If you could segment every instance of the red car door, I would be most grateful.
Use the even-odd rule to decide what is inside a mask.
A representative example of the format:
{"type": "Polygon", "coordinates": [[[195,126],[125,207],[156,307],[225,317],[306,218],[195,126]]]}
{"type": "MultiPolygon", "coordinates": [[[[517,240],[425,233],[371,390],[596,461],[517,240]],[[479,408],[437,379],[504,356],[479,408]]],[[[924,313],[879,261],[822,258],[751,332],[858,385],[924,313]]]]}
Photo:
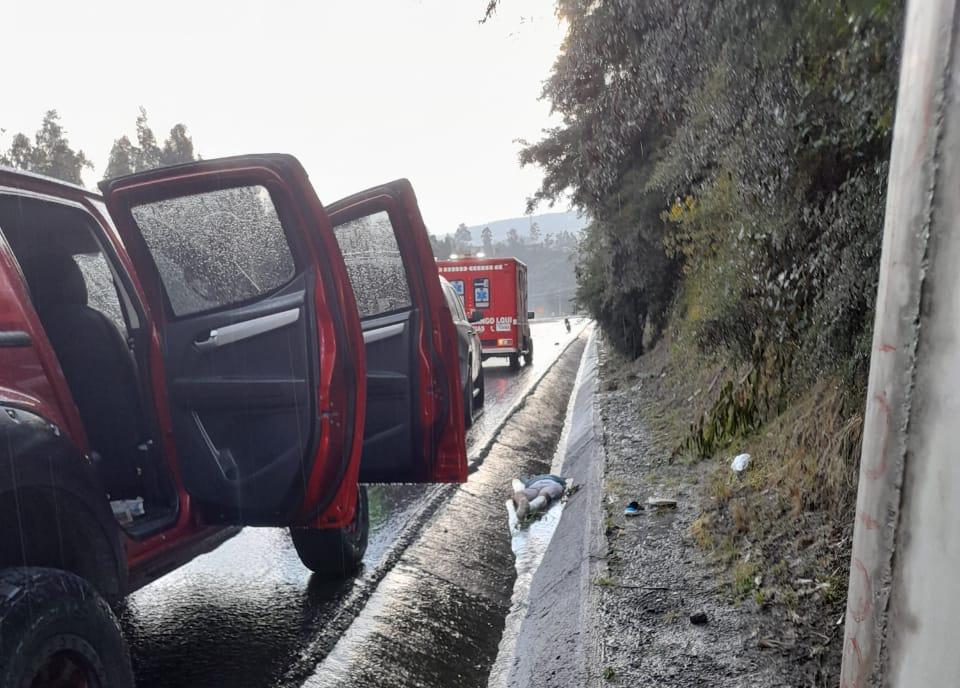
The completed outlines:
{"type": "Polygon", "coordinates": [[[300,523],[331,527],[348,524],[354,513],[365,406],[365,366],[360,323],[347,272],[327,217],[300,163],[289,155],[263,155],[210,160],[146,172],[101,183],[108,206],[142,281],[161,342],[162,360],[150,362],[163,368],[168,398],[157,401],[168,405],[180,474],[195,507],[209,520],[226,523],[277,525],[300,523]]]}
{"type": "Polygon", "coordinates": [[[364,482],[464,482],[467,476],[464,421],[456,331],[442,292],[439,275],[413,189],[407,180],[399,180],[364,191],[330,205],[328,210],[359,308],[365,345],[367,410],[359,479],[364,482]]]}

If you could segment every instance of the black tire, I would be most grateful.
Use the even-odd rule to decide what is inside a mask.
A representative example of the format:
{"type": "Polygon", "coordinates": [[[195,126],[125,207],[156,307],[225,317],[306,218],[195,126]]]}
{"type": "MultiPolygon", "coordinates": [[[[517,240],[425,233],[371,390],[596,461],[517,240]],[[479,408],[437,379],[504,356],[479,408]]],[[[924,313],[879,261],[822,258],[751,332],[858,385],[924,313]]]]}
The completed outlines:
{"type": "Polygon", "coordinates": [[[360,566],[367,547],[369,531],[369,507],[366,487],[359,487],[358,502],[353,522],[345,528],[333,529],[291,528],[290,533],[295,548],[302,563],[319,577],[329,580],[337,580],[346,578],[354,574],[360,566]]]}
{"type": "Polygon", "coordinates": [[[106,602],[87,581],[73,574],[55,569],[34,567],[0,570],[0,688],[44,687],[49,688],[133,688],[134,680],[128,652],[117,620],[106,602]]]}
{"type": "Polygon", "coordinates": [[[509,367],[511,371],[518,371],[520,368],[520,353],[509,354],[509,367]]]}
{"type": "Polygon", "coordinates": [[[528,339],[526,352],[524,355],[524,365],[529,366],[533,363],[534,359],[534,348],[532,339],[528,339]]]}
{"type": "Polygon", "coordinates": [[[475,399],[475,406],[482,409],[485,404],[485,382],[482,367],[477,381],[478,393],[475,399]]]}

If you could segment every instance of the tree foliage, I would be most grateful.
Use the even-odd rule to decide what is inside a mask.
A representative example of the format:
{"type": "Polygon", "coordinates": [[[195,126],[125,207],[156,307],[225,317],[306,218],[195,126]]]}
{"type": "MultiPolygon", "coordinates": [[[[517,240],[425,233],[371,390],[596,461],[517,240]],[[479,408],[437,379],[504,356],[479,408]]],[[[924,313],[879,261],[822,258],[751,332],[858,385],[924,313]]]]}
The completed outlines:
{"type": "Polygon", "coordinates": [[[472,242],[472,235],[465,223],[460,223],[460,224],[455,231],[454,235],[454,239],[458,248],[461,250],[472,242]]]}
{"type": "Polygon", "coordinates": [[[0,155],[0,163],[13,167],[53,177],[76,184],[82,184],[82,173],[84,169],[92,169],[93,165],[86,157],[82,150],[74,150],[70,145],[56,109],[45,112],[40,128],[32,140],[23,133],[15,134],[6,153],[0,155]]]}
{"type": "Polygon", "coordinates": [[[158,143],[155,135],[149,124],[146,110],[141,106],[135,125],[138,140],[136,145],[125,135],[114,141],[105,172],[105,178],[111,178],[164,166],[179,164],[196,160],[193,142],[187,131],[187,127],[181,123],[176,124],[171,130],[162,147],[158,143]]]}
{"type": "Polygon", "coordinates": [[[888,156],[892,129],[903,6],[900,0],[689,0],[558,0],[558,14],[568,22],[568,33],[543,92],[562,121],[539,141],[525,146],[520,161],[543,167],[544,181],[531,203],[569,198],[595,218],[583,239],[578,269],[580,302],[591,311],[621,349],[634,355],[643,351],[644,335],[661,327],[672,305],[701,348],[743,360],[773,346],[787,353],[799,371],[811,375],[841,366],[861,376],[865,371],[877,278],[888,156]]]}
{"type": "Polygon", "coordinates": [[[482,244],[484,252],[490,255],[493,249],[493,237],[492,230],[488,227],[484,227],[481,233],[482,244]]]}

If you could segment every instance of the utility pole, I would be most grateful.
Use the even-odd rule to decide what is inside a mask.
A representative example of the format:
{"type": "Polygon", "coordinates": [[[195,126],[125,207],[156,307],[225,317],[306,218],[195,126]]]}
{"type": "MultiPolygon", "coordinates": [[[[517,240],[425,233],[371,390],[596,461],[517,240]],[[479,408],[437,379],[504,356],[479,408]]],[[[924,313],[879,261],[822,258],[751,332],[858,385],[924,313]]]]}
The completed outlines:
{"type": "Polygon", "coordinates": [[[957,424],[960,413],[960,162],[960,53],[957,49],[960,0],[910,0],[907,6],[904,43],[892,151],[868,395],[866,409],[844,636],[841,688],[955,686],[960,676],[960,654],[957,643],[960,620],[960,463],[957,424]]]}

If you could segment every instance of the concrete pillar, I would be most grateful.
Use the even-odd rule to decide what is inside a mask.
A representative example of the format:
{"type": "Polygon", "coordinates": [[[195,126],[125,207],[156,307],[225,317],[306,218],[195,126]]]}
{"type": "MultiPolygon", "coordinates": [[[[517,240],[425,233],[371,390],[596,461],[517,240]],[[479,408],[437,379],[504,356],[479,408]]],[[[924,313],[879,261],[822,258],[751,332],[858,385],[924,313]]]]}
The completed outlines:
{"type": "Polygon", "coordinates": [[[876,686],[955,686],[960,682],[960,101],[960,64],[957,47],[960,0],[911,0],[908,4],[883,241],[883,249],[861,463],[846,619],[841,688],[876,686]]]}

